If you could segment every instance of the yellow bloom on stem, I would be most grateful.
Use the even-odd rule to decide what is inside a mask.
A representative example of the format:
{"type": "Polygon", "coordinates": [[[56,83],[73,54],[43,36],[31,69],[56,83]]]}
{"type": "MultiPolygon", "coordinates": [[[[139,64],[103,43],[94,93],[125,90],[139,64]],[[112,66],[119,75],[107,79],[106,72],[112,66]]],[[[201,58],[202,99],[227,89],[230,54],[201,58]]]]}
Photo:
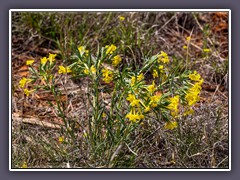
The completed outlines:
{"type": "Polygon", "coordinates": [[[118,65],[122,60],[122,58],[118,55],[117,55],[113,57],[112,61],[112,65],[116,67],[117,65],[118,67],[118,65]]]}
{"type": "Polygon", "coordinates": [[[92,74],[96,74],[96,69],[93,64],[90,68],[92,74]]]}
{"type": "Polygon", "coordinates": [[[28,83],[32,81],[31,79],[28,79],[24,77],[19,81],[19,87],[22,88],[28,83]]]}
{"type": "Polygon", "coordinates": [[[34,60],[27,60],[26,63],[26,65],[32,65],[34,62],[34,60]]]}
{"type": "Polygon", "coordinates": [[[58,70],[59,74],[64,74],[72,72],[70,68],[68,67],[65,68],[64,66],[59,66],[59,72],[58,70]]]}
{"type": "Polygon", "coordinates": [[[153,80],[152,84],[147,87],[147,88],[150,93],[152,93],[156,90],[155,83],[153,80]]]}
{"type": "Polygon", "coordinates": [[[164,127],[165,129],[170,130],[175,129],[178,125],[178,124],[175,120],[175,122],[168,121],[165,125],[164,127]]]}
{"type": "Polygon", "coordinates": [[[41,64],[44,65],[47,63],[48,59],[46,57],[42,57],[44,58],[41,58],[41,64]]]}
{"type": "Polygon", "coordinates": [[[153,79],[154,78],[158,77],[158,73],[157,70],[154,69],[152,75],[153,75],[153,79]]]}
{"type": "Polygon", "coordinates": [[[139,121],[144,118],[144,115],[143,114],[139,114],[134,112],[134,114],[132,111],[128,113],[125,117],[128,118],[131,122],[135,122],[134,123],[139,121]]]}
{"type": "Polygon", "coordinates": [[[187,49],[187,46],[185,45],[184,44],[183,49],[187,49]]]}
{"type": "Polygon", "coordinates": [[[51,65],[55,60],[55,56],[56,58],[57,54],[53,54],[49,53],[48,61],[49,59],[50,63],[51,65]]]}
{"type": "Polygon", "coordinates": [[[151,110],[149,106],[146,106],[144,110],[144,112],[149,112],[151,110]]]}
{"type": "Polygon", "coordinates": [[[88,75],[90,73],[89,70],[90,69],[85,68],[83,71],[84,74],[88,75]]]}
{"type": "Polygon", "coordinates": [[[86,56],[88,56],[89,50],[86,50],[85,46],[80,46],[79,45],[78,50],[81,55],[81,56],[85,53],[86,56]]]}
{"type": "Polygon", "coordinates": [[[207,49],[203,49],[204,52],[210,52],[212,50],[205,48],[207,49]]]}
{"type": "Polygon", "coordinates": [[[140,105],[140,100],[136,99],[135,95],[129,94],[128,95],[127,99],[130,103],[130,104],[132,107],[137,106],[139,107],[140,105]]]}
{"type": "Polygon", "coordinates": [[[188,41],[192,40],[191,39],[191,37],[189,36],[185,39],[188,41]]]}
{"type": "Polygon", "coordinates": [[[29,91],[28,89],[24,89],[24,93],[27,97],[28,96],[35,90],[31,90],[29,91]]]}
{"type": "Polygon", "coordinates": [[[125,17],[123,16],[119,16],[119,20],[122,21],[126,20],[125,19],[125,17]]]}
{"type": "Polygon", "coordinates": [[[184,116],[186,116],[194,113],[194,110],[191,108],[188,109],[188,110],[184,112],[184,116]]]}
{"type": "Polygon", "coordinates": [[[107,48],[106,54],[111,54],[116,50],[116,46],[114,45],[109,45],[111,46],[107,45],[104,47],[107,48]]]}
{"type": "Polygon", "coordinates": [[[159,70],[163,70],[164,68],[163,64],[162,66],[161,64],[159,67],[159,70]]]}
{"type": "Polygon", "coordinates": [[[159,56],[158,54],[158,62],[161,63],[159,62],[165,63],[169,63],[169,58],[167,54],[168,53],[166,53],[163,51],[162,50],[159,56]]]}
{"type": "Polygon", "coordinates": [[[64,141],[64,137],[62,136],[61,135],[58,139],[58,142],[61,143],[64,141]]]}
{"type": "Polygon", "coordinates": [[[134,86],[137,81],[135,76],[132,76],[131,79],[131,86],[134,86]]]}
{"type": "Polygon", "coordinates": [[[27,168],[28,166],[27,167],[27,162],[23,162],[22,166],[20,167],[23,168],[27,168]]]}
{"type": "Polygon", "coordinates": [[[171,112],[172,116],[176,116],[178,112],[179,97],[179,95],[176,96],[171,98],[170,99],[170,104],[166,107],[171,110],[171,112]]]}
{"type": "Polygon", "coordinates": [[[201,79],[200,73],[199,75],[195,70],[194,73],[188,75],[189,78],[194,81],[200,81],[201,79]]]}
{"type": "Polygon", "coordinates": [[[105,68],[106,69],[102,69],[102,76],[104,77],[103,80],[105,83],[110,83],[113,79],[113,72],[105,68]]]}
{"type": "Polygon", "coordinates": [[[185,96],[186,101],[187,101],[189,106],[191,106],[198,102],[200,99],[199,95],[201,90],[201,85],[203,81],[203,79],[201,79],[201,80],[193,85],[187,92],[185,96]]]}
{"type": "Polygon", "coordinates": [[[160,101],[161,97],[161,94],[156,94],[158,95],[151,96],[150,99],[150,103],[149,103],[151,107],[156,107],[157,106],[159,101],[160,101]]]}
{"type": "Polygon", "coordinates": [[[137,81],[141,81],[145,78],[144,77],[143,73],[139,74],[137,77],[137,81]]]}

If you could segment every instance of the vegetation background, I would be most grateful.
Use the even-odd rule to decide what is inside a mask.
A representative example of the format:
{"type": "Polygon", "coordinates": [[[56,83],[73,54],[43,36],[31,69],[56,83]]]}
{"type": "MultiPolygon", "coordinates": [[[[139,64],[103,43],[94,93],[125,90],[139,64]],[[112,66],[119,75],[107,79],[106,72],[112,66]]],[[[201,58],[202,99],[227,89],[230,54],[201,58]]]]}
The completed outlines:
{"type": "MultiPolygon", "coordinates": [[[[32,97],[25,98],[18,86],[19,79],[28,75],[28,68],[25,62],[30,59],[39,59],[51,53],[57,53],[59,64],[67,59],[72,52],[70,44],[84,45],[89,49],[97,49],[98,45],[102,46],[114,44],[122,50],[123,62],[134,67],[140,67],[146,58],[162,50],[172,57],[173,64],[185,68],[186,58],[190,60],[189,69],[195,70],[203,76],[204,82],[200,101],[196,106],[194,115],[181,120],[179,128],[171,131],[165,130],[157,121],[145,128],[149,133],[146,137],[140,136],[133,142],[132,146],[140,146],[137,155],[131,152],[128,147],[122,147],[115,160],[113,168],[228,168],[229,164],[228,113],[228,22],[228,12],[223,12],[12,12],[12,138],[12,168],[69,168],[109,168],[104,163],[105,159],[100,155],[93,159],[87,148],[80,141],[73,144],[58,143],[62,133],[56,124],[61,124],[61,120],[55,116],[49,107],[49,102],[54,103],[54,99],[47,92],[39,94],[37,99],[32,97]],[[187,53],[184,47],[188,36],[191,37],[190,45],[187,53]],[[119,20],[120,16],[124,17],[124,20],[119,20]],[[204,51],[209,48],[210,52],[204,51]]],[[[67,112],[78,117],[80,122],[84,122],[83,112],[86,107],[81,92],[87,83],[87,79],[61,79],[67,81],[69,90],[65,97],[72,102],[72,111],[67,112]]],[[[77,129],[80,134],[84,133],[81,128],[77,129]]]]}

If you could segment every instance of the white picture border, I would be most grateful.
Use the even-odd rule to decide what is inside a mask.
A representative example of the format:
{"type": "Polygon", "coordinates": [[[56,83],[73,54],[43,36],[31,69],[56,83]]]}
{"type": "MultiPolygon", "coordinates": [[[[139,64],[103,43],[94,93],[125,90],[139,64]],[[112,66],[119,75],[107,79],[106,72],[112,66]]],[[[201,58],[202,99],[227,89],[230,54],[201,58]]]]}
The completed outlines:
{"type": "Polygon", "coordinates": [[[10,9],[9,12],[9,171],[231,171],[231,10],[229,9],[10,9]],[[63,169],[65,168],[57,169],[46,168],[40,169],[36,168],[32,169],[27,169],[29,168],[24,169],[18,168],[20,169],[12,169],[11,165],[12,155],[12,141],[11,143],[12,135],[12,104],[12,88],[11,84],[12,80],[12,58],[11,60],[12,54],[12,49],[11,44],[12,46],[11,28],[12,22],[11,18],[12,12],[228,12],[229,16],[229,31],[228,35],[229,45],[229,64],[228,68],[229,68],[228,74],[229,86],[229,102],[228,106],[229,112],[228,120],[229,126],[229,169],[213,169],[215,168],[207,169],[200,169],[195,168],[191,169],[192,168],[186,169],[160,169],[162,168],[156,169],[100,169],[93,169],[75,168],[63,169]]]}

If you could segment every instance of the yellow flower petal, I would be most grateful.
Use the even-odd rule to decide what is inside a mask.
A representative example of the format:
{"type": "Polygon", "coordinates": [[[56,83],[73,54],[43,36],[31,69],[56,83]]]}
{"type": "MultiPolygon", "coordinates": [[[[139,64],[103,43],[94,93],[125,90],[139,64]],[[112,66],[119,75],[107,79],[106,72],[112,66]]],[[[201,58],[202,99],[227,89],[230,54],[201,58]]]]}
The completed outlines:
{"type": "Polygon", "coordinates": [[[34,60],[27,60],[26,63],[26,65],[32,65],[34,62],[34,60]]]}

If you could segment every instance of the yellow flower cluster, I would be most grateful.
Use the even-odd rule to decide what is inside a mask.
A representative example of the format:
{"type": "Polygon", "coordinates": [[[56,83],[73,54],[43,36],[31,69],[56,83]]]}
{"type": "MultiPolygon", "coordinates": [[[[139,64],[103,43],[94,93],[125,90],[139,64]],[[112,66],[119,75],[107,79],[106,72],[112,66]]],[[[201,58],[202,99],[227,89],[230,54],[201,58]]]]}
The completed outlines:
{"type": "Polygon", "coordinates": [[[65,68],[64,66],[59,66],[59,70],[58,73],[60,74],[64,74],[72,72],[70,68],[68,67],[65,68]]]}
{"type": "Polygon", "coordinates": [[[135,123],[139,121],[144,118],[144,115],[140,113],[136,113],[136,112],[131,111],[126,115],[126,119],[127,117],[131,122],[135,123]]]}
{"type": "Polygon", "coordinates": [[[85,53],[86,56],[88,56],[89,51],[88,49],[87,51],[85,46],[80,46],[79,45],[78,50],[81,55],[81,56],[85,53]]]}
{"type": "MultiPolygon", "coordinates": [[[[155,108],[153,107],[157,107],[158,103],[160,100],[162,95],[161,94],[157,94],[150,97],[150,102],[149,103],[150,107],[155,108]]],[[[145,110],[146,112],[146,109],[145,110]]]]}
{"type": "Polygon", "coordinates": [[[185,96],[186,101],[187,101],[189,106],[191,106],[198,102],[200,99],[199,95],[201,90],[201,86],[203,82],[203,78],[202,80],[201,77],[195,70],[193,74],[189,74],[188,78],[189,77],[192,80],[197,82],[187,91],[187,92],[185,96]]]}
{"type": "Polygon", "coordinates": [[[164,128],[168,130],[170,130],[175,129],[178,125],[176,121],[174,122],[169,121],[165,124],[164,128]]]}
{"type": "Polygon", "coordinates": [[[154,78],[158,77],[158,73],[156,69],[154,69],[152,75],[153,75],[153,79],[154,78]]]}
{"type": "Polygon", "coordinates": [[[113,72],[105,68],[106,69],[102,69],[102,76],[104,77],[103,80],[105,83],[110,83],[113,79],[113,72]]]}
{"type": "Polygon", "coordinates": [[[24,89],[24,95],[25,93],[28,97],[34,90],[30,90],[30,92],[28,89],[24,89]]]}
{"type": "Polygon", "coordinates": [[[141,111],[139,107],[140,107],[140,100],[135,97],[136,96],[132,94],[128,94],[127,100],[130,102],[130,106],[132,107],[131,111],[126,115],[126,119],[127,118],[132,122],[137,122],[144,118],[144,116],[141,111]],[[138,112],[136,112],[136,109],[138,109],[138,112]]]}
{"type": "Polygon", "coordinates": [[[159,62],[165,63],[169,63],[169,58],[167,54],[168,53],[166,53],[163,51],[162,50],[159,56],[158,54],[158,62],[161,63],[159,62]]]}
{"type": "Polygon", "coordinates": [[[139,73],[141,74],[137,75],[137,77],[133,76],[131,78],[131,86],[133,86],[138,82],[142,81],[144,78],[144,77],[143,73],[139,73]]]}
{"type": "Polygon", "coordinates": [[[48,58],[46,57],[41,58],[41,64],[44,65],[48,62],[46,61],[49,61],[51,66],[52,63],[53,65],[53,62],[57,59],[55,59],[57,55],[58,54],[52,54],[50,52],[48,58]]]}
{"type": "Polygon", "coordinates": [[[24,88],[24,87],[26,84],[31,82],[32,80],[33,79],[28,79],[24,77],[19,81],[19,86],[20,88],[24,88]]]}
{"type": "Polygon", "coordinates": [[[179,100],[179,95],[175,96],[169,99],[170,100],[170,104],[166,107],[171,110],[171,115],[175,117],[178,113],[179,112],[178,108],[179,100]]]}
{"type": "Polygon", "coordinates": [[[51,65],[55,60],[56,54],[53,54],[49,53],[49,55],[48,59],[51,65]]]}
{"type": "Polygon", "coordinates": [[[113,57],[112,61],[112,65],[116,67],[117,65],[118,67],[118,65],[122,60],[122,58],[118,55],[117,55],[113,57]]]}
{"type": "Polygon", "coordinates": [[[189,78],[194,81],[200,81],[201,79],[200,73],[199,75],[195,70],[194,73],[188,75],[189,78]]]}
{"type": "Polygon", "coordinates": [[[83,70],[84,74],[88,75],[88,73],[89,75],[91,71],[92,74],[96,74],[96,69],[93,64],[90,68],[90,70],[87,68],[86,68],[83,70]]]}
{"type": "Polygon", "coordinates": [[[111,46],[107,45],[104,47],[107,48],[106,53],[107,54],[111,54],[116,50],[116,46],[114,45],[109,45],[111,46]]]}
{"type": "Polygon", "coordinates": [[[150,86],[149,84],[147,88],[148,90],[151,94],[155,92],[156,89],[155,82],[154,80],[150,86]]]}
{"type": "Polygon", "coordinates": [[[140,100],[136,99],[135,95],[129,94],[127,98],[127,100],[131,103],[129,104],[133,107],[138,106],[139,108],[140,104],[140,100]]]}

